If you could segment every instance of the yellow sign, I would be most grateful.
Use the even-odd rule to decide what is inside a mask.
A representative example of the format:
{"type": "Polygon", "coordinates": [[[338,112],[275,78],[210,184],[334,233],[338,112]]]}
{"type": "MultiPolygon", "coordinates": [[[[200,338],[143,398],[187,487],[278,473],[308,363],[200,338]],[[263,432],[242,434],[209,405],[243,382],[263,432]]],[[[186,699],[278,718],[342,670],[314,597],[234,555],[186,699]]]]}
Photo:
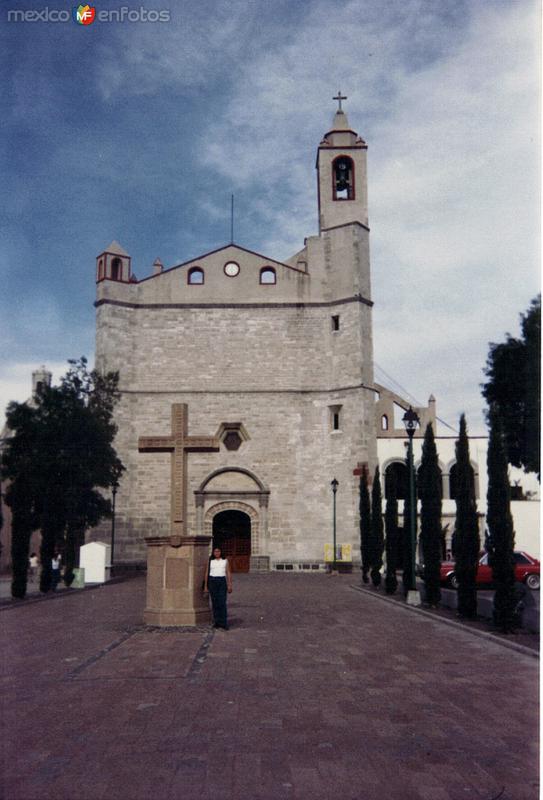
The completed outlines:
{"type": "MultiPolygon", "coordinates": [[[[336,544],[336,562],[348,563],[352,562],[352,544],[336,544]]],[[[328,543],[324,545],[324,562],[330,563],[334,561],[333,552],[333,545],[328,543]]]]}

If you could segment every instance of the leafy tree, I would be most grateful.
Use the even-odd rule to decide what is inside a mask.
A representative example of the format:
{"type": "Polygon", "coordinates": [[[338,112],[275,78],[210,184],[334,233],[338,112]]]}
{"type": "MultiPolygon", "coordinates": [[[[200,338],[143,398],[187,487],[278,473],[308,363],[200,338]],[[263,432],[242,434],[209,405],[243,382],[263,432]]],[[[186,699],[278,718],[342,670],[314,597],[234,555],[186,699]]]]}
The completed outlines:
{"type": "Polygon", "coordinates": [[[428,424],[425,433],[422,449],[421,466],[419,472],[419,492],[421,500],[421,509],[420,513],[421,523],[420,537],[423,555],[424,571],[424,580],[426,592],[426,601],[432,606],[436,606],[441,600],[440,581],[440,570],[442,539],[441,516],[441,474],[432,426],[428,424]]]}
{"type": "Polygon", "coordinates": [[[454,544],[456,564],[455,571],[458,581],[458,612],[461,617],[472,618],[476,617],[477,611],[476,577],[480,544],[475,493],[474,472],[470,462],[469,445],[465,415],[461,414],[459,437],[456,443],[457,485],[456,498],[456,512],[454,544]]]}
{"type": "Polygon", "coordinates": [[[487,501],[487,517],[488,533],[486,542],[495,588],[493,615],[495,624],[505,633],[514,629],[514,617],[516,601],[515,592],[514,559],[514,533],[512,517],[510,509],[510,488],[507,461],[504,444],[504,438],[499,414],[493,408],[489,414],[490,431],[487,455],[488,482],[487,501]]]}
{"type": "Polygon", "coordinates": [[[7,413],[7,424],[13,434],[8,441],[2,460],[2,477],[9,481],[5,500],[13,512],[13,559],[14,581],[12,593],[20,598],[25,595],[30,533],[37,528],[42,528],[40,591],[48,591],[51,585],[51,560],[56,549],[64,551],[65,581],[70,585],[85,529],[93,526],[110,513],[110,504],[99,491],[112,485],[124,469],[112,445],[116,429],[111,417],[118,398],[117,375],[113,373],[103,376],[95,371],[88,372],[86,358],[78,361],[69,361],[70,368],[58,387],[45,387],[32,404],[10,403],[7,413]]]}
{"type": "Polygon", "coordinates": [[[371,519],[370,500],[368,486],[368,479],[367,470],[364,468],[360,478],[359,491],[360,536],[361,546],[361,559],[362,579],[363,583],[368,583],[368,575],[371,565],[370,561],[371,555],[371,519]]]}
{"type": "Polygon", "coordinates": [[[382,509],[382,497],[379,467],[376,467],[372,489],[371,502],[371,579],[374,586],[377,587],[381,584],[381,575],[380,571],[383,565],[383,551],[384,543],[382,509]]]}
{"type": "Polygon", "coordinates": [[[385,513],[386,549],[386,565],[385,588],[387,594],[394,594],[397,589],[398,583],[396,575],[398,550],[398,512],[397,489],[396,478],[395,474],[391,469],[389,478],[387,482],[387,497],[385,513]]]}
{"type": "Polygon", "coordinates": [[[540,477],[540,433],[541,355],[541,297],[537,296],[532,302],[526,313],[521,315],[521,338],[516,338],[506,333],[506,341],[498,344],[491,343],[485,371],[488,381],[482,386],[482,393],[488,404],[500,418],[504,433],[508,462],[517,467],[523,467],[526,472],[536,472],[540,477]]]}

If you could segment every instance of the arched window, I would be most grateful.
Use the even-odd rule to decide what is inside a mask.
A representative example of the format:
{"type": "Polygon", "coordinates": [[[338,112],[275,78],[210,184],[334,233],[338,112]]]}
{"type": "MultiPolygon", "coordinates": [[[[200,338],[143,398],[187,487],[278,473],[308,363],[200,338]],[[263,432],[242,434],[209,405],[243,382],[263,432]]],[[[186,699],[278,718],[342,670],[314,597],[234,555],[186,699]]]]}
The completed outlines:
{"type": "MultiPolygon", "coordinates": [[[[421,489],[422,473],[421,468],[422,470],[422,465],[420,465],[417,471],[416,488],[418,498],[421,499],[421,489]]],[[[443,487],[442,474],[441,469],[439,469],[439,497],[443,500],[443,487]]]]}
{"type": "Polygon", "coordinates": [[[385,498],[389,498],[391,480],[395,480],[396,488],[396,495],[398,500],[405,500],[407,493],[407,467],[405,463],[399,461],[390,463],[385,470],[385,498]]]}
{"type": "Polygon", "coordinates": [[[98,271],[98,280],[102,280],[104,276],[103,262],[103,258],[99,258],[98,271]]]}
{"type": "Polygon", "coordinates": [[[118,258],[113,258],[111,266],[111,279],[115,281],[121,280],[122,276],[122,261],[118,258]]]}
{"type": "Polygon", "coordinates": [[[194,267],[189,270],[187,278],[187,283],[193,285],[198,285],[204,284],[204,271],[198,267],[194,267]]]}
{"type": "Polygon", "coordinates": [[[274,268],[269,267],[265,267],[260,270],[260,284],[267,284],[267,285],[276,283],[276,273],[274,268]]]}
{"type": "Polygon", "coordinates": [[[389,429],[389,424],[388,417],[385,413],[381,418],[381,430],[385,431],[389,429]]]}
{"type": "Polygon", "coordinates": [[[350,157],[342,155],[337,157],[332,164],[333,200],[355,200],[354,163],[350,157]]]}

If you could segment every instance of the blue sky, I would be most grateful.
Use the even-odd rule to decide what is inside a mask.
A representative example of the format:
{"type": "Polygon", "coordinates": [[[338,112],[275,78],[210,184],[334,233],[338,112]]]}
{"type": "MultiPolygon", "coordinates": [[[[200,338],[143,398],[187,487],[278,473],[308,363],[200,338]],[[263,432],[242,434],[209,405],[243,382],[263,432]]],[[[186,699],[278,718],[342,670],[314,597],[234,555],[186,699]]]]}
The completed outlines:
{"type": "MultiPolygon", "coordinates": [[[[454,424],[464,410],[472,433],[484,431],[480,385],[489,342],[518,331],[518,317],[539,290],[539,4],[525,0],[440,0],[324,2],[152,2],[127,7],[170,10],[170,23],[95,23],[85,27],[73,23],[7,22],[9,9],[43,9],[44,3],[8,2],[0,10],[2,77],[2,215],[4,232],[0,246],[1,310],[0,407],[28,396],[31,370],[45,362],[58,375],[69,358],[94,352],[95,256],[114,238],[129,252],[137,277],[147,276],[157,255],[169,267],[227,243],[231,191],[236,197],[236,242],[280,260],[292,255],[317,228],[315,152],[336,108],[332,97],[341,87],[350,123],[368,142],[376,378],[384,380],[382,369],[423,402],[434,392],[440,416],[454,424]]],[[[125,3],[97,4],[96,11],[118,8],[125,3]]],[[[49,1],[48,8],[72,9],[49,1]]]]}

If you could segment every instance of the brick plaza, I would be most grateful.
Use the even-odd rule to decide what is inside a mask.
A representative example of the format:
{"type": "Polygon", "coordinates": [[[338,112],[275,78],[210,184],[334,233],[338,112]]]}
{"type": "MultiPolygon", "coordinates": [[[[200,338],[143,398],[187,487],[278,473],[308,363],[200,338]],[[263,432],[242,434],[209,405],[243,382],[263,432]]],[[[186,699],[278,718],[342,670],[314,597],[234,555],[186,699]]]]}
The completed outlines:
{"type": "Polygon", "coordinates": [[[145,629],[142,623],[145,583],[144,578],[3,609],[0,614],[4,636],[2,690],[3,800],[204,800],[214,797],[250,800],[325,800],[521,800],[538,798],[538,659],[525,653],[355,589],[360,576],[292,575],[237,575],[229,603],[230,631],[145,629]]]}

